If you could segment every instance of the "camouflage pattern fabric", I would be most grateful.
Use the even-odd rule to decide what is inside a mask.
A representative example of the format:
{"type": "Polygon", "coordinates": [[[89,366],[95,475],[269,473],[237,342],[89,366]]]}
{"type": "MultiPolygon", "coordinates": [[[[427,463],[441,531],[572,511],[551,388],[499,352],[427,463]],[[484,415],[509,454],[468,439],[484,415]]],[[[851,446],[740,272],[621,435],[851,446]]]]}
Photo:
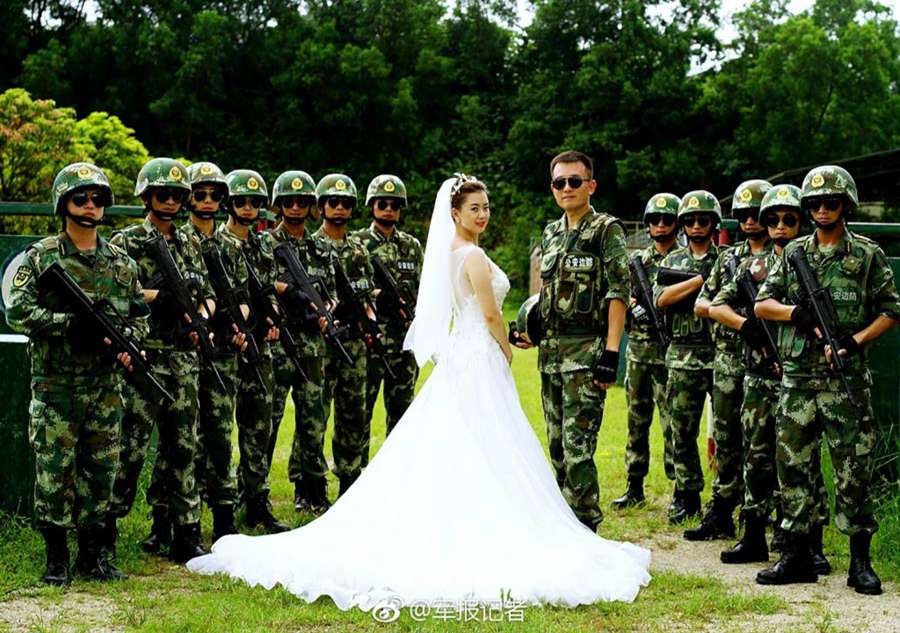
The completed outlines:
{"type": "Polygon", "coordinates": [[[232,506],[237,503],[237,486],[232,461],[232,438],[234,425],[238,375],[238,363],[237,354],[232,353],[229,357],[217,358],[213,361],[225,386],[221,389],[209,368],[201,367],[199,377],[199,403],[198,446],[196,472],[201,498],[211,507],[232,506]]]}
{"type": "Polygon", "coordinates": [[[606,392],[594,386],[591,371],[571,371],[564,373],[541,372],[542,403],[547,426],[549,452],[556,479],[565,499],[576,515],[584,524],[598,525],[604,519],[599,504],[599,488],[594,457],[603,414],[606,392]]]}
{"type": "MultiPolygon", "coordinates": [[[[378,310],[378,322],[384,346],[389,352],[387,362],[396,375],[395,379],[386,374],[381,360],[376,358],[370,353],[367,362],[367,380],[366,413],[367,427],[371,424],[374,406],[383,381],[387,434],[392,430],[412,401],[418,373],[418,367],[411,352],[404,352],[402,348],[408,326],[390,317],[385,310],[378,310]]],[[[378,257],[392,273],[396,281],[414,301],[417,296],[423,261],[423,252],[419,240],[405,232],[394,230],[390,236],[386,236],[372,224],[369,228],[352,234],[363,243],[369,253],[378,257]]],[[[368,463],[369,432],[365,432],[366,442],[363,451],[363,467],[368,463]]],[[[383,188],[385,183],[372,181],[374,186],[383,188]]]]}
{"type": "MultiPolygon", "coordinates": [[[[655,404],[659,411],[659,418],[664,440],[664,468],[668,479],[674,479],[674,470],[668,408],[665,396],[667,373],[665,366],[665,349],[661,347],[651,324],[631,318],[630,309],[626,317],[626,330],[628,334],[628,344],[626,350],[626,372],[625,383],[628,405],[628,434],[625,456],[628,477],[645,477],[649,469],[649,432],[655,404]]],[[[658,266],[667,254],[659,253],[654,244],[638,252],[650,279],[655,279],[658,266]]]]}
{"type": "Polygon", "coordinates": [[[712,396],[713,375],[710,369],[696,370],[668,367],[668,380],[666,390],[670,416],[670,428],[675,476],[675,489],[681,491],[703,491],[704,481],[697,443],[706,395],[712,396]]]}
{"type": "Polygon", "coordinates": [[[74,320],[55,297],[38,294],[37,282],[39,275],[57,261],[90,298],[107,300],[129,320],[126,334],[140,338],[147,333],[146,308],[134,261],[123,251],[98,236],[97,249],[79,252],[66,233],[41,239],[30,247],[13,280],[6,316],[9,326],[15,331],[29,335],[32,398],[29,408],[29,439],[35,454],[34,517],[38,526],[83,527],[100,523],[106,514],[119,459],[119,434],[122,409],[119,372],[109,357],[99,349],[74,349],[66,332],[74,320]]]}
{"type": "MultiPolygon", "coordinates": [[[[351,328],[348,332],[351,336],[343,344],[355,362],[355,366],[350,366],[340,359],[333,349],[329,349],[325,361],[324,405],[326,413],[334,400],[334,430],[332,448],[335,463],[334,474],[351,482],[357,478],[363,465],[363,451],[368,447],[370,426],[366,405],[367,373],[367,348],[364,341],[356,335],[356,331],[351,328]]],[[[332,255],[344,270],[356,295],[374,304],[373,272],[367,249],[359,239],[349,235],[342,241],[332,240],[321,227],[315,236],[328,246],[332,255]]]]}
{"type": "Polygon", "coordinates": [[[748,376],[745,382],[744,400],[741,409],[741,419],[745,441],[745,450],[743,471],[744,487],[744,504],[742,510],[743,516],[768,517],[777,501],[778,485],[775,458],[775,431],[778,394],[780,390],[778,381],[748,376]]]}

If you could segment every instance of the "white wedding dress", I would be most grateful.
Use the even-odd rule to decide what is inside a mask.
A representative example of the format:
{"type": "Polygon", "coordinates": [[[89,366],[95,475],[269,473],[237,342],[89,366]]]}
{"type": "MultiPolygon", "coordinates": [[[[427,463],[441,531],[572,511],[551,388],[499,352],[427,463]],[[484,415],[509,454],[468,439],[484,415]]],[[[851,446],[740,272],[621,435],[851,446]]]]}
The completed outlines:
{"type": "MultiPolygon", "coordinates": [[[[453,278],[453,328],[424,387],[355,484],[323,516],[291,532],[257,537],[234,535],[221,538],[208,555],[190,560],[188,570],[205,574],[222,573],[268,589],[278,584],[307,602],[326,594],[343,610],[356,606],[367,611],[387,601],[397,606],[441,601],[495,604],[504,592],[517,602],[572,606],[610,600],[633,601],[640,588],[649,582],[650,551],[633,545],[602,539],[580,523],[565,502],[540,445],[521,408],[512,374],[499,345],[488,331],[479,304],[462,272],[464,260],[477,246],[465,246],[450,255],[453,278]]],[[[491,261],[493,290],[500,304],[510,288],[506,275],[491,261]]]]}

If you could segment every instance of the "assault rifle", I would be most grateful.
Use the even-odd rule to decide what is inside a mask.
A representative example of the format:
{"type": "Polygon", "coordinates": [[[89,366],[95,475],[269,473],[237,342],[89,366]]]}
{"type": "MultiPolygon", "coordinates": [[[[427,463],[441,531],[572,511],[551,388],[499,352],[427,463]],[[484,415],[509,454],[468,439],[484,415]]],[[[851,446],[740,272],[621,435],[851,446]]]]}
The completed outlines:
{"type": "Polygon", "coordinates": [[[387,374],[393,379],[397,378],[387,359],[387,352],[381,339],[377,323],[368,316],[369,309],[374,313],[374,308],[371,303],[356,294],[349,279],[339,262],[335,259],[334,263],[338,298],[341,303],[347,306],[347,313],[351,321],[362,335],[369,348],[381,361],[387,374]]]}
{"type": "Polygon", "coordinates": [[[381,291],[380,298],[384,299],[385,306],[396,313],[407,326],[415,319],[414,300],[409,296],[404,287],[398,284],[388,267],[376,254],[370,257],[373,266],[376,284],[381,291]]]}
{"type": "Polygon", "coordinates": [[[745,310],[747,318],[758,322],[764,335],[762,350],[765,357],[779,373],[782,362],[778,352],[778,347],[769,322],[763,319],[758,319],[754,313],[754,309],[758,288],[749,271],[745,270],[736,278],[739,305],[745,310]]]}
{"type": "Polygon", "coordinates": [[[638,308],[642,309],[642,314],[636,314],[638,318],[646,317],[653,328],[661,345],[666,348],[671,341],[667,328],[657,309],[653,296],[652,287],[640,255],[635,255],[629,262],[629,268],[635,282],[635,294],[637,301],[637,305],[633,312],[637,313],[638,308]]]}
{"type": "Polygon", "coordinates": [[[122,353],[127,353],[130,357],[133,371],[125,370],[125,377],[137,385],[137,377],[143,377],[170,404],[174,404],[175,400],[154,375],[149,364],[135,343],[122,332],[127,326],[123,316],[117,312],[112,304],[106,299],[91,300],[58,262],[53,262],[38,278],[38,288],[59,298],[85,326],[84,336],[95,337],[101,344],[105,338],[111,342],[107,350],[115,357],[122,353]],[[111,311],[114,317],[108,315],[107,310],[111,311]]]}
{"type": "Polygon", "coordinates": [[[247,361],[254,369],[256,377],[264,392],[268,392],[265,381],[259,369],[260,361],[260,350],[256,339],[252,331],[252,325],[245,319],[241,310],[241,304],[249,304],[249,298],[244,290],[233,285],[225,268],[221,253],[214,239],[205,239],[201,245],[201,254],[207,269],[211,285],[216,295],[218,312],[230,326],[236,327],[239,332],[245,335],[246,345],[244,352],[247,361]]]}
{"type": "MultiPolygon", "coordinates": [[[[701,273],[685,271],[668,267],[659,267],[657,274],[657,284],[663,286],[671,286],[692,279],[701,273]]],[[[670,311],[677,311],[692,312],[694,303],[700,291],[698,288],[696,291],[685,297],[677,303],[667,307],[670,311]]]]}
{"type": "Polygon", "coordinates": [[[177,315],[180,324],[185,317],[188,331],[195,334],[198,340],[198,344],[200,360],[211,372],[222,389],[226,388],[221,376],[213,363],[215,348],[209,337],[210,331],[206,320],[199,315],[196,310],[199,303],[194,296],[181,273],[178,269],[165,239],[161,234],[149,239],[144,243],[147,251],[156,263],[162,278],[161,285],[170,296],[174,306],[173,310],[177,315]]]}
{"type": "Polygon", "coordinates": [[[284,265],[293,283],[302,292],[312,305],[318,319],[325,319],[326,325],[324,334],[327,341],[337,350],[341,357],[347,364],[354,366],[355,362],[341,342],[340,336],[345,328],[337,326],[333,316],[324,301],[290,244],[286,242],[274,247],[274,254],[284,265]]]}

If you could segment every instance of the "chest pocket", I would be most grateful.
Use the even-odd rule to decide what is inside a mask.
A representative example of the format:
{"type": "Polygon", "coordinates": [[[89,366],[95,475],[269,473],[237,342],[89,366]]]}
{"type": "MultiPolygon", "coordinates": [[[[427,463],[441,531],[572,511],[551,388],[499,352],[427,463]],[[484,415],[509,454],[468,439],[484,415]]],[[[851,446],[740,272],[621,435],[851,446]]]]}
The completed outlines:
{"type": "Polygon", "coordinates": [[[559,276],[559,291],[557,295],[557,309],[564,314],[587,314],[592,312],[595,304],[595,284],[598,266],[598,258],[591,254],[578,251],[562,255],[559,276]]]}

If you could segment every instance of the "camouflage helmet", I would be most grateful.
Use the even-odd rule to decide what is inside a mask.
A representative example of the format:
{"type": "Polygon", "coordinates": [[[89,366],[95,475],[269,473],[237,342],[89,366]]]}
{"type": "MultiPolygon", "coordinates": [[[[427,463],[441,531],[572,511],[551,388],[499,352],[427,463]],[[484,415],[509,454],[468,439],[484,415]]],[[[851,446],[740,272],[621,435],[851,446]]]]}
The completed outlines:
{"type": "Polygon", "coordinates": [[[677,216],[679,207],[681,200],[678,196],[670,193],[655,193],[649,200],[646,205],[643,216],[643,221],[646,222],[650,214],[657,214],[677,216]]]}
{"type": "Polygon", "coordinates": [[[147,162],[141,169],[138,175],[134,192],[134,196],[141,196],[149,187],[165,187],[182,188],[191,191],[190,178],[187,168],[179,161],[169,158],[154,158],[147,162]]]}
{"type": "Polygon", "coordinates": [[[402,180],[396,176],[388,174],[384,174],[376,177],[370,182],[367,191],[365,203],[367,207],[371,205],[373,199],[380,198],[397,198],[402,200],[406,204],[407,200],[406,187],[402,180]]]}
{"type": "Polygon", "coordinates": [[[330,196],[341,196],[357,198],[357,190],[355,185],[351,178],[343,174],[333,173],[325,176],[320,180],[316,188],[316,197],[320,199],[330,196]]]}
{"type": "Polygon", "coordinates": [[[736,189],[732,199],[732,215],[735,210],[742,209],[759,209],[764,196],[773,186],[767,181],[759,179],[753,179],[741,183],[736,189]]]}
{"type": "Polygon", "coordinates": [[[222,185],[226,190],[228,185],[224,174],[220,168],[212,162],[202,161],[191,164],[188,168],[191,186],[203,183],[222,185]]]}
{"type": "Polygon", "coordinates": [[[762,222],[763,217],[779,208],[790,208],[801,212],[801,191],[798,187],[788,184],[780,184],[772,187],[764,196],[760,207],[760,219],[762,222]]]}
{"type": "Polygon", "coordinates": [[[813,197],[839,195],[844,196],[849,202],[849,211],[856,209],[859,203],[856,183],[848,171],[839,166],[827,165],[817,167],[811,170],[805,177],[802,185],[801,202],[813,197]]]}
{"type": "Polygon", "coordinates": [[[272,205],[276,204],[279,198],[283,196],[306,196],[316,198],[316,185],[313,179],[307,172],[296,170],[291,170],[282,173],[277,177],[273,187],[272,198],[272,205]]]}
{"type": "Polygon", "coordinates": [[[516,328],[521,338],[533,345],[538,345],[542,337],[542,333],[539,300],[540,302],[540,293],[529,297],[520,307],[517,313],[516,320],[516,328]]]}
{"type": "Polygon", "coordinates": [[[268,199],[268,192],[266,184],[264,180],[258,172],[247,169],[237,169],[228,173],[225,178],[228,188],[228,193],[229,197],[240,196],[260,196],[268,199]]]}
{"type": "Polygon", "coordinates": [[[60,214],[64,211],[62,207],[66,200],[67,195],[77,189],[88,187],[96,187],[108,194],[109,202],[107,206],[113,204],[114,200],[113,193],[108,178],[101,169],[89,163],[83,162],[78,162],[65,166],[55,177],[52,188],[52,203],[55,213],[60,214]]]}
{"type": "Polygon", "coordinates": [[[714,215],[719,222],[722,216],[720,203],[714,195],[708,191],[702,190],[695,190],[685,194],[682,198],[679,206],[677,216],[680,221],[685,215],[696,214],[705,214],[714,215]]]}

